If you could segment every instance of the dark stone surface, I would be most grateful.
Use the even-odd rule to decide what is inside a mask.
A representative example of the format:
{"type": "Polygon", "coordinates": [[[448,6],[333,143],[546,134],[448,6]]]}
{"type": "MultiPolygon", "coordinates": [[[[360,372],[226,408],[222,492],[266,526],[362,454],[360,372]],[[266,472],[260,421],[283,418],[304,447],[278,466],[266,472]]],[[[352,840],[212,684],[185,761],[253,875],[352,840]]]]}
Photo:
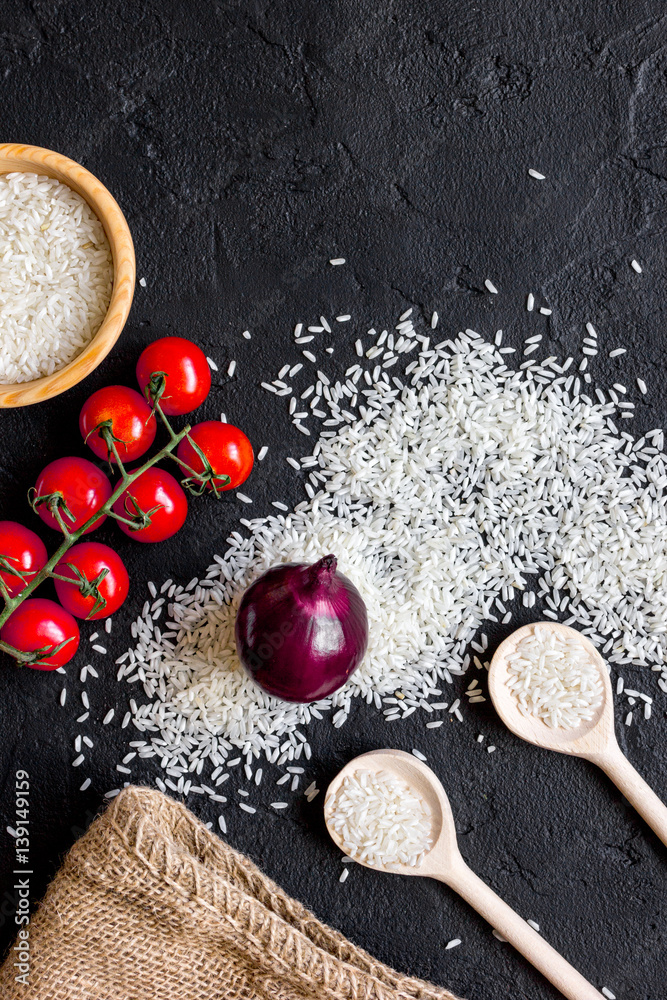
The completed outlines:
{"type": "MultiPolygon", "coordinates": [[[[336,365],[353,356],[354,328],[387,323],[410,304],[425,318],[437,307],[446,333],[468,325],[489,333],[502,326],[514,347],[526,335],[525,295],[531,288],[554,312],[530,321],[561,352],[578,347],[584,321],[593,320],[607,346],[626,345],[630,354],[610,361],[604,350],[591,368],[599,385],[644,377],[652,389],[638,405],[634,434],[664,422],[665,250],[667,24],[662,2],[425,3],[421,0],[374,3],[170,2],[2,2],[0,6],[0,96],[2,139],[46,145],[81,161],[107,184],[128,216],[146,289],[138,288],[128,327],[113,354],[87,382],[48,404],[1,414],[1,515],[36,523],[23,498],[44,463],[66,452],[84,453],[75,425],[78,409],[89,392],[111,381],[129,381],[141,345],[168,331],[193,336],[221,366],[236,357],[239,377],[218,376],[201,416],[214,417],[222,411],[272,451],[248,484],[257,515],[275,498],[297,503],[304,489],[283,456],[303,452],[303,441],[258,386],[296,352],[289,344],[293,322],[350,311],[355,321],[336,334],[336,365]],[[548,175],[541,185],[526,177],[531,165],[548,175]],[[502,290],[497,297],[483,292],[486,275],[502,290]],[[627,266],[633,256],[645,265],[640,277],[627,266]],[[330,268],[329,257],[346,256],[346,268],[330,268]]],[[[621,1000],[656,1000],[667,995],[665,849],[604,777],[587,764],[523,745],[502,728],[487,702],[458,725],[430,732],[419,715],[390,730],[362,705],[341,732],[325,721],[312,728],[313,775],[321,787],[352,754],[385,744],[424,750],[450,792],[464,857],[520,913],[538,920],[546,937],[596,985],[607,984],[621,1000]],[[474,742],[480,730],[499,748],[490,756],[474,742]]],[[[67,707],[57,704],[63,677],[1,667],[0,921],[3,946],[13,934],[11,810],[16,767],[32,774],[32,898],[37,901],[60,858],[99,808],[131,732],[117,728],[130,690],[116,682],[112,659],[127,647],[129,622],[142,607],[147,579],[186,581],[205,567],[245,509],[235,502],[195,502],[183,533],[158,547],[141,547],[106,525],[97,537],[113,542],[131,570],[133,588],[124,613],[116,615],[108,659],[95,658],[101,679],[88,681],[92,720],[78,726],[81,654],[69,670],[67,707]],[[80,769],[71,767],[76,732],[91,734],[96,746],[80,769]],[[118,717],[106,728],[100,718],[114,704],[118,717]],[[77,791],[86,774],[93,780],[87,793],[77,791]]],[[[254,818],[229,808],[229,839],[316,913],[394,967],[431,979],[475,1000],[555,998],[558,994],[450,891],[434,882],[384,877],[359,869],[340,887],[338,855],[324,833],[320,798],[280,816],[263,807],[254,818]],[[444,943],[458,935],[460,948],[444,952],[444,943]]],[[[659,695],[651,721],[618,730],[622,748],[661,796],[667,796],[665,702],[650,671],[641,671],[641,689],[659,695]]],[[[194,795],[187,803],[206,820],[218,814],[194,795]]],[[[155,768],[133,766],[133,781],[151,781],[155,768]]]]}

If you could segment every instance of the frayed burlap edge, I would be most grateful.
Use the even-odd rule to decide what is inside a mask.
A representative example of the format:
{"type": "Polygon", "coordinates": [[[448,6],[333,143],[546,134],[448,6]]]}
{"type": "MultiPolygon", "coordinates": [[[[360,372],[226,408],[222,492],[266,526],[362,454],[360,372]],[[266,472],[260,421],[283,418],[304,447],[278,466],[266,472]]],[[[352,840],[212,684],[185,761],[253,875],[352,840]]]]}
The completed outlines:
{"type": "Polygon", "coordinates": [[[0,972],[0,995],[8,1000],[27,996],[32,1000],[330,1000],[456,1000],[450,992],[395,972],[322,923],[269,879],[250,861],[208,831],[183,805],[157,791],[131,786],[123,791],[72,848],[31,924],[29,987],[16,983],[12,952],[0,972]]]}

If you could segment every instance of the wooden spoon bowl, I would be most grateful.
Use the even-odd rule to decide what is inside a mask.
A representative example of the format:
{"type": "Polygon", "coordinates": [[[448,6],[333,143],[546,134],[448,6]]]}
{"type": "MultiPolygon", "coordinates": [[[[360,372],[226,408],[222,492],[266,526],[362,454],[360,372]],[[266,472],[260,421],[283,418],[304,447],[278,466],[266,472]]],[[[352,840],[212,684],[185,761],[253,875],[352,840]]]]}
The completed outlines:
{"type": "MultiPolygon", "coordinates": [[[[400,751],[382,749],[361,755],[351,761],[338,773],[329,786],[325,798],[324,811],[328,829],[332,838],[345,854],[340,837],[330,822],[334,800],[343,781],[357,771],[366,770],[373,772],[385,771],[409,785],[426,805],[431,815],[433,845],[419,868],[401,864],[386,866],[385,870],[396,874],[437,876],[447,858],[454,853],[458,854],[454,822],[450,804],[443,787],[430,768],[410,754],[400,751]]],[[[378,867],[359,860],[361,865],[378,871],[378,867]]]]}
{"type": "Polygon", "coordinates": [[[587,637],[573,629],[553,622],[538,622],[520,627],[504,640],[498,647],[492,659],[488,679],[489,691],[495,707],[505,724],[515,735],[536,745],[563,753],[593,759],[597,753],[604,752],[614,734],[613,696],[607,667],[597,649],[587,637]],[[576,637],[598,668],[603,687],[603,699],[592,719],[570,729],[549,727],[541,718],[522,714],[508,686],[508,659],[522,640],[533,632],[535,625],[546,632],[567,638],[576,637]]]}
{"type": "Polygon", "coordinates": [[[132,238],[126,221],[115,199],[98,179],[78,163],[56,152],[36,146],[6,143],[0,145],[0,174],[18,171],[45,175],[55,178],[70,187],[85,199],[100,220],[108,239],[112,255],[114,272],[112,293],[106,315],[95,335],[79,354],[66,365],[52,374],[29,382],[10,384],[0,384],[0,407],[17,407],[42,401],[58,395],[81,381],[101,363],[116,342],[128,318],[135,286],[135,258],[132,238]]]}

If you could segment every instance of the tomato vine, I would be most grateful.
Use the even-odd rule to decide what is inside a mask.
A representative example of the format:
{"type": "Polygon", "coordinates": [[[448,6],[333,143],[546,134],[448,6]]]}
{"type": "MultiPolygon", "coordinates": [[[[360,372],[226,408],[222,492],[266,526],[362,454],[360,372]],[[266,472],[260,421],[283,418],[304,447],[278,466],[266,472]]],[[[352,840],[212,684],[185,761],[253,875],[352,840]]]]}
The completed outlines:
{"type": "MultiPolygon", "coordinates": [[[[26,585],[12,597],[4,579],[0,575],[0,595],[5,603],[0,615],[0,629],[4,625],[15,610],[47,579],[65,579],[56,572],[56,567],[66,553],[94,525],[106,515],[118,521],[127,520],[113,510],[113,505],[129,486],[144,473],[163,459],[170,459],[177,463],[186,475],[182,485],[194,495],[200,495],[206,482],[220,481],[221,475],[214,472],[205,455],[194,445],[204,466],[203,471],[195,471],[173,453],[181,441],[188,437],[191,428],[189,424],[180,431],[175,431],[162,409],[159,400],[164,388],[164,375],[159,371],[146,388],[146,397],[169,435],[169,441],[138,468],[127,471],[118,453],[118,441],[106,425],[98,427],[109,449],[109,463],[113,462],[117,468],[121,478],[109,497],[86,521],[73,531],[66,522],[67,509],[62,502],[62,496],[57,493],[40,496],[29,496],[29,503],[35,511],[38,505],[45,504],[57,522],[63,535],[61,544],[40,570],[28,581],[24,573],[12,566],[10,561],[0,554],[0,565],[4,572],[16,576],[26,585]]],[[[30,651],[23,651],[0,639],[0,650],[11,655],[20,665],[33,665],[58,652],[65,643],[30,651]]],[[[88,580],[84,574],[79,582],[83,593],[99,595],[95,580],[88,580]]],[[[140,511],[142,523],[150,523],[150,516],[154,511],[140,511]]],[[[216,489],[211,491],[217,498],[221,493],[216,489]]]]}

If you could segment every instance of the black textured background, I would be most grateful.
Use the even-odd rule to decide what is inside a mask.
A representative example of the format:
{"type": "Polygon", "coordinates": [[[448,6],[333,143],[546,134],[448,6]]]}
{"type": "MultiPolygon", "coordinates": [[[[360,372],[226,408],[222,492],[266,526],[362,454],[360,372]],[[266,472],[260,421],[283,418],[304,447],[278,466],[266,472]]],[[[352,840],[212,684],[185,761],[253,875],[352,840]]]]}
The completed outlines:
{"type": "MultiPolygon", "coordinates": [[[[595,323],[604,348],[626,345],[630,354],[610,361],[604,349],[591,367],[597,385],[625,382],[638,405],[633,434],[663,423],[667,145],[667,26],[663,2],[440,2],[206,2],[1,0],[0,5],[0,139],[49,146],[85,164],[110,187],[125,213],[136,243],[138,276],[146,276],[117,349],[87,382],[48,404],[1,414],[0,514],[38,526],[23,498],[43,464],[67,452],[83,453],[76,416],[87,393],[111,381],[130,381],[141,345],[168,332],[194,337],[221,366],[201,416],[225,414],[271,451],[247,485],[255,514],[268,512],[270,499],[299,502],[304,487],[283,456],[303,453],[304,440],[258,384],[298,354],[290,342],[294,322],[350,311],[354,321],[338,329],[332,371],[348,364],[357,329],[390,324],[409,304],[425,319],[438,308],[443,336],[469,325],[490,335],[501,326],[510,345],[539,330],[558,352],[579,351],[584,321],[595,323]],[[525,295],[531,289],[554,309],[550,318],[525,314],[525,295]],[[634,376],[646,378],[650,395],[640,399],[634,376]],[[232,357],[239,365],[233,381],[221,374],[232,357]],[[487,275],[500,287],[498,297],[483,291],[487,275]],[[548,175],[542,184],[527,177],[529,166],[548,175]],[[349,263],[333,269],[326,262],[339,254],[349,263]],[[641,276],[628,267],[634,256],[645,266],[641,276]]],[[[390,729],[362,706],[339,732],[326,720],[312,728],[313,773],[321,787],[350,755],[379,746],[421,747],[449,790],[465,859],[520,913],[538,920],[545,936],[595,984],[609,986],[620,1000],[659,1000],[667,995],[665,849],[604,777],[585,763],[523,745],[501,727],[488,703],[467,710],[464,723],[425,731],[423,714],[390,729]],[[499,747],[491,756],[474,741],[479,730],[499,747]]],[[[79,727],[79,669],[86,661],[86,644],[68,671],[68,706],[57,704],[63,677],[1,666],[0,687],[0,918],[3,947],[13,933],[11,810],[14,770],[24,766],[32,775],[33,898],[36,902],[59,860],[117,782],[115,767],[133,730],[118,729],[130,690],[115,680],[114,658],[127,647],[129,621],[142,607],[147,579],[186,581],[203,570],[246,508],[234,501],[193,503],[188,523],[177,538],[156,547],[138,546],[107,524],[96,536],[114,543],[131,570],[133,588],[123,614],[116,614],[108,659],[94,658],[100,681],[88,680],[92,719],[79,727]],[[71,769],[75,733],[91,734],[96,744],[82,768],[71,769]],[[115,723],[102,728],[101,717],[117,705],[115,723]],[[93,780],[87,793],[77,791],[86,774],[93,780]]],[[[558,994],[445,887],[426,880],[383,877],[359,868],[339,887],[339,854],[325,836],[320,798],[277,815],[263,807],[252,817],[228,806],[229,840],[323,918],[396,968],[432,979],[469,998],[553,1000],[558,994]],[[464,943],[450,952],[443,945],[457,935],[464,943]]],[[[657,697],[652,720],[618,730],[622,748],[661,796],[667,796],[665,702],[651,673],[624,668],[624,677],[657,697]]],[[[200,796],[187,802],[205,820],[218,816],[200,796]]],[[[269,803],[272,768],[253,799],[269,803]]],[[[155,769],[133,765],[133,781],[150,781],[155,769]]]]}

